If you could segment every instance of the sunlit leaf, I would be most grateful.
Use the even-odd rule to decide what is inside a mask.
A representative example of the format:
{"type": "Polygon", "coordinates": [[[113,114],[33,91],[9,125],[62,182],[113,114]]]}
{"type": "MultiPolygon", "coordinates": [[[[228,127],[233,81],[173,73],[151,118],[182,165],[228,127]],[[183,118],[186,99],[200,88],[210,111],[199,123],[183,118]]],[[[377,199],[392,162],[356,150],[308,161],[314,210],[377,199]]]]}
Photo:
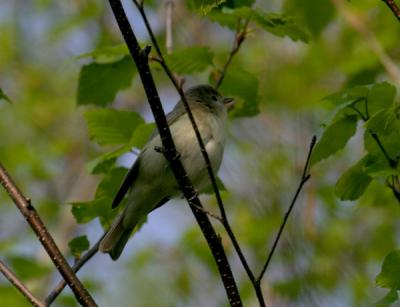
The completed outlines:
{"type": "Polygon", "coordinates": [[[89,249],[90,245],[89,241],[85,235],[84,236],[80,236],[76,237],[69,242],[68,245],[70,249],[71,253],[74,257],[79,258],[81,254],[85,251],[89,249]]]}
{"type": "Polygon", "coordinates": [[[345,103],[353,102],[360,98],[365,98],[368,96],[369,92],[369,88],[366,86],[356,86],[327,96],[323,98],[323,99],[331,102],[336,105],[347,104],[345,103]]]}
{"type": "Polygon", "coordinates": [[[209,48],[205,47],[196,46],[192,47],[180,49],[177,50],[172,53],[165,56],[166,61],[172,71],[181,74],[189,74],[204,71],[208,66],[212,65],[213,54],[209,48]]]}
{"type": "Polygon", "coordinates": [[[78,84],[77,103],[79,105],[96,104],[94,105],[104,106],[113,101],[118,91],[129,87],[136,72],[136,69],[132,59],[130,56],[126,56],[120,60],[110,63],[98,63],[94,62],[83,66],[80,72],[78,84]]]}
{"type": "Polygon", "coordinates": [[[327,158],[335,153],[340,150],[344,148],[350,138],[355,134],[357,126],[357,116],[353,115],[345,117],[334,122],[325,129],[319,141],[316,145],[312,155],[311,162],[312,165],[322,160],[327,158]]]}
{"type": "Polygon", "coordinates": [[[380,287],[398,290],[400,289],[400,250],[393,250],[386,256],[383,262],[380,274],[376,278],[376,282],[380,287]]]}
{"type": "Polygon", "coordinates": [[[128,143],[131,138],[136,127],[143,124],[144,120],[135,112],[126,111],[110,109],[93,109],[85,112],[84,115],[87,121],[90,138],[101,145],[111,145],[124,144],[128,143]]]}
{"type": "Polygon", "coordinates": [[[186,0],[186,3],[189,9],[198,12],[203,15],[207,15],[210,11],[218,7],[222,4],[226,2],[228,0],[186,0]]]}
{"type": "Polygon", "coordinates": [[[335,186],[335,192],[336,196],[343,200],[355,200],[359,198],[364,192],[370,183],[372,179],[370,176],[363,171],[363,167],[367,159],[364,158],[357,163],[357,164],[345,171],[337,182],[335,186]]]}
{"type": "Polygon", "coordinates": [[[126,44],[122,44],[111,46],[103,46],[98,48],[93,51],[79,55],[77,59],[87,58],[91,58],[92,59],[97,63],[107,63],[114,62],[118,60],[120,60],[124,57],[129,55],[129,51],[126,44]]]}
{"type": "Polygon", "coordinates": [[[154,123],[146,123],[138,126],[135,130],[133,134],[131,139],[129,141],[129,145],[137,148],[142,149],[148,140],[151,134],[155,131],[156,127],[154,123]]]}

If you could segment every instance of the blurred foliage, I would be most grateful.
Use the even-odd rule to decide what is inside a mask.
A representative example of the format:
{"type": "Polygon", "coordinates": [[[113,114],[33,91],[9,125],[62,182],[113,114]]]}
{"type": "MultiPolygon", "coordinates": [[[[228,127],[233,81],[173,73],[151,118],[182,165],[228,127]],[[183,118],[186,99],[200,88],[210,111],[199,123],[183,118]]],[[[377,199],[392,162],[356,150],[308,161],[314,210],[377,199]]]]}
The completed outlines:
{"type": "MultiPolygon", "coordinates": [[[[309,141],[316,132],[319,140],[312,158],[311,178],[297,204],[262,283],[268,306],[388,306],[399,303],[399,203],[390,187],[399,190],[400,120],[398,94],[399,85],[392,72],[398,70],[400,59],[399,45],[400,25],[382,1],[242,0],[176,0],[173,12],[173,51],[166,55],[168,65],[187,80],[185,86],[215,82],[230,52],[236,30],[249,22],[247,37],[230,65],[220,91],[237,99],[230,116],[229,138],[220,175],[223,197],[231,224],[251,266],[256,273],[261,269],[300,177],[309,141]],[[348,21],[349,13],[357,21],[358,28],[348,21]]],[[[0,126],[0,159],[43,218],[63,250],[72,260],[88,248],[88,242],[95,242],[116,214],[111,208],[111,202],[136,152],[142,148],[154,128],[148,121],[148,108],[141,84],[107,3],[93,0],[58,2],[44,0],[26,1],[17,0],[0,4],[0,126]]],[[[227,302],[213,259],[186,205],[168,205],[150,215],[149,220],[132,239],[120,260],[114,264],[105,256],[94,259],[80,273],[99,304],[105,306],[226,306],[227,302]],[[159,211],[167,217],[158,218],[159,211]]],[[[0,254],[35,294],[42,297],[49,291],[57,274],[32,233],[5,193],[0,193],[0,254]]],[[[233,268],[245,306],[257,306],[253,290],[221,225],[215,222],[233,268]]],[[[165,38],[165,6],[163,1],[145,1],[146,12],[164,51],[165,38]]],[[[176,102],[177,94],[156,61],[151,61],[151,68],[167,110],[176,102]]],[[[28,306],[25,300],[5,279],[0,277],[0,303],[5,306],[28,306]]],[[[124,2],[133,26],[143,46],[150,43],[135,7],[124,2]]],[[[61,306],[78,306],[67,290],[56,302],[61,306]]],[[[203,199],[208,211],[217,212],[215,198],[206,195],[203,199]]]]}

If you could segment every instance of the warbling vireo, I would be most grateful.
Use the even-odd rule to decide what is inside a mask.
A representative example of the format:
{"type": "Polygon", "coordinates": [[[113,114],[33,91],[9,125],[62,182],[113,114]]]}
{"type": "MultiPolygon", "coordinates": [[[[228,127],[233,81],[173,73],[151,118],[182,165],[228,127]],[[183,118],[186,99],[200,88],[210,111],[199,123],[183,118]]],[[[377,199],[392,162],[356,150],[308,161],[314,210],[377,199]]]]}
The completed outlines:
{"type": "MultiPolygon", "coordinates": [[[[118,259],[132,232],[138,222],[153,210],[164,204],[170,199],[181,195],[180,189],[164,155],[155,149],[163,146],[158,131],[154,131],[135,162],[126,176],[112,204],[115,209],[128,191],[128,199],[127,204],[123,211],[115,220],[101,242],[99,248],[101,252],[109,253],[113,260],[118,259]]],[[[210,159],[213,171],[217,172],[221,164],[225,142],[225,125],[227,114],[227,107],[232,104],[233,99],[221,96],[214,88],[208,85],[201,85],[189,89],[185,94],[210,159]]],[[[209,179],[206,165],[191,123],[182,101],[179,101],[171,112],[167,115],[167,119],[177,151],[179,152],[181,161],[190,179],[196,188],[201,191],[209,185],[209,179]]]]}

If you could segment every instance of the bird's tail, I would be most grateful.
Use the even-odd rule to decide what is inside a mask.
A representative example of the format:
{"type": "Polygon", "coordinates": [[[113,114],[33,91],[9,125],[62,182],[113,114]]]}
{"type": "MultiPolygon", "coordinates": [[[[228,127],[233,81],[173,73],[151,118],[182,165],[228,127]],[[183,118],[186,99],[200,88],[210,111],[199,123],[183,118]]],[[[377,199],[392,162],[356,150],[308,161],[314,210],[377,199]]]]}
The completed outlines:
{"type": "Polygon", "coordinates": [[[108,253],[113,260],[117,260],[120,256],[122,252],[130,237],[135,225],[131,226],[128,228],[124,227],[123,220],[124,215],[122,212],[113,223],[109,229],[100,243],[99,250],[104,253],[108,253]]]}

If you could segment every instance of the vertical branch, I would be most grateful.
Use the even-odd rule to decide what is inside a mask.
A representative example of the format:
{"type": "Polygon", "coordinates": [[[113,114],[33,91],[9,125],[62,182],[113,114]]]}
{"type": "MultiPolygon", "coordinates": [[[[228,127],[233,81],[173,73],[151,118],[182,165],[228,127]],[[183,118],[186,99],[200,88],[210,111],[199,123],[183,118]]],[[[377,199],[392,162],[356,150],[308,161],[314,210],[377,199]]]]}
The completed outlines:
{"type": "Polygon", "coordinates": [[[33,206],[31,205],[30,200],[25,197],[10,177],[4,168],[0,163],[0,182],[16,205],[31,227],[53,262],[55,266],[70,287],[78,301],[84,306],[97,306],[97,305],[87,290],[74,273],[64,257],[33,206]]]}
{"type": "Polygon", "coordinates": [[[201,209],[203,207],[197,196],[197,194],[184,169],[172,138],[165,115],[148,63],[148,55],[150,51],[150,47],[141,49],[134,33],[128,21],[120,0],[109,0],[113,13],[133,59],[136,65],[146,93],[161,139],[163,146],[163,154],[168,161],[185,198],[186,198],[209,246],[218,268],[231,306],[242,306],[241,299],[224,250],[219,237],[216,233],[206,214],[201,209]]]}
{"type": "Polygon", "coordinates": [[[0,260],[0,271],[22,294],[33,306],[40,307],[45,307],[46,305],[41,301],[34,296],[30,291],[19,279],[6,265],[3,261],[0,260]]]}
{"type": "Polygon", "coordinates": [[[302,189],[305,183],[310,179],[309,168],[310,158],[316,142],[316,138],[315,135],[312,139],[309,149],[305,165],[303,171],[302,175],[301,180],[293,198],[289,207],[285,215],[273,244],[266,261],[257,280],[258,284],[263,277],[268,267],[282,234],[287,221],[293,208],[302,189]]]}

